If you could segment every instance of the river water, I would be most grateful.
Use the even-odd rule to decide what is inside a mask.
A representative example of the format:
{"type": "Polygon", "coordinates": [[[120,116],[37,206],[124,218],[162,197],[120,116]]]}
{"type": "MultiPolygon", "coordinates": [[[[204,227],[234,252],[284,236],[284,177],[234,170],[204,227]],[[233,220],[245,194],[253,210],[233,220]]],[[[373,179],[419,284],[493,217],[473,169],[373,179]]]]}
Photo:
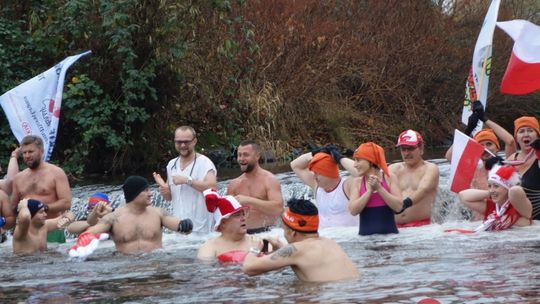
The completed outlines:
{"type": "MultiPolygon", "coordinates": [[[[32,303],[158,303],[240,303],[244,302],[271,303],[277,302],[364,303],[412,303],[430,297],[444,303],[538,303],[540,299],[540,225],[536,221],[533,226],[494,233],[463,234],[443,233],[444,229],[453,228],[473,229],[480,223],[467,220],[469,213],[454,201],[456,197],[448,191],[449,164],[441,160],[434,160],[439,166],[441,173],[439,191],[432,217],[433,224],[421,227],[401,229],[398,235],[358,236],[358,228],[331,228],[320,231],[322,235],[335,239],[353,259],[363,277],[355,281],[319,284],[299,282],[290,268],[255,277],[243,275],[239,266],[225,266],[215,263],[202,263],[195,258],[199,246],[211,236],[183,235],[167,232],[164,236],[164,248],[147,254],[128,256],[115,253],[113,241],[105,241],[87,261],[76,261],[68,259],[67,250],[75,241],[71,238],[66,245],[49,245],[49,252],[29,257],[12,256],[10,241],[0,245],[0,270],[0,303],[32,303]]],[[[124,204],[119,186],[92,185],[73,188],[75,213],[82,214],[88,195],[97,190],[109,193],[115,205],[124,204]]],[[[277,174],[282,186],[284,198],[297,197],[311,198],[310,191],[291,172],[277,174]]],[[[163,202],[154,186],[154,204],[168,208],[168,204],[163,202]]],[[[218,184],[219,192],[224,192],[229,181],[223,181],[218,184]]],[[[282,230],[277,228],[265,234],[282,236],[282,230]]]]}

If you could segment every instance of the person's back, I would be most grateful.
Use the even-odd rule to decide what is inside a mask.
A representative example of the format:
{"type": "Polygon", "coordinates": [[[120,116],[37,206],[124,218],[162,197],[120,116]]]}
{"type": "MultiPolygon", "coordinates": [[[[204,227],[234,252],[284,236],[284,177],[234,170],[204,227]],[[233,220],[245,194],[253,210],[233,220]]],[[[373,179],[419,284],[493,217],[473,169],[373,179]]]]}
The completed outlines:
{"type": "Polygon", "coordinates": [[[349,258],[340,246],[333,240],[324,237],[312,238],[293,243],[298,251],[297,263],[291,267],[301,280],[313,282],[322,281],[333,281],[349,279],[358,277],[358,271],[355,264],[349,258]],[[338,269],[341,271],[336,271],[338,269]]]}

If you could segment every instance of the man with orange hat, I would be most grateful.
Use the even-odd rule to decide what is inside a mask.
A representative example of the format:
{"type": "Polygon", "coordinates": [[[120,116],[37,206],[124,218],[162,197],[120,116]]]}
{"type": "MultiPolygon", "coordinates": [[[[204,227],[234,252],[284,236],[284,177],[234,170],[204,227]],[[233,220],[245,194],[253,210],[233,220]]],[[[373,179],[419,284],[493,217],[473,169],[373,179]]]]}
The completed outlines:
{"type": "MultiPolygon", "coordinates": [[[[199,249],[197,257],[202,260],[212,260],[216,259],[223,263],[242,263],[251,248],[256,248],[262,252],[267,252],[269,240],[260,238],[253,235],[247,235],[247,230],[246,219],[249,213],[249,207],[243,206],[232,196],[221,197],[215,190],[208,189],[203,192],[205,197],[206,205],[209,212],[213,213],[215,222],[214,230],[220,232],[219,236],[207,240],[199,249]]],[[[271,240],[272,244],[278,240],[271,240]]]]}
{"type": "Polygon", "coordinates": [[[231,181],[227,189],[227,193],[234,196],[242,205],[250,207],[250,216],[247,220],[247,234],[253,234],[268,231],[275,225],[276,221],[283,209],[283,201],[280,184],[276,177],[270,172],[264,169],[258,164],[261,157],[261,148],[255,141],[247,140],[240,143],[237,153],[237,160],[243,173],[242,175],[231,181]]]}
{"type": "Polygon", "coordinates": [[[318,235],[319,220],[317,207],[308,200],[292,199],[287,202],[288,207],[282,215],[282,220],[285,239],[288,241],[288,245],[277,246],[271,254],[264,255],[255,247],[250,250],[243,263],[243,272],[251,276],[290,266],[300,280],[311,282],[323,282],[355,279],[359,277],[357,267],[338,244],[332,240],[318,235]]]}
{"type": "Polygon", "coordinates": [[[396,177],[403,199],[404,205],[411,206],[395,215],[395,219],[398,227],[417,226],[428,224],[430,223],[431,213],[438,189],[439,177],[439,170],[437,166],[422,159],[424,152],[424,143],[420,134],[413,130],[406,130],[400,134],[396,147],[400,149],[401,154],[403,161],[389,166],[389,171],[396,177]]]}
{"type": "Polygon", "coordinates": [[[320,228],[332,227],[357,226],[359,222],[359,216],[354,216],[350,214],[348,207],[349,193],[352,182],[352,178],[341,178],[339,174],[339,169],[338,164],[340,164],[354,177],[359,175],[354,167],[354,161],[348,158],[343,157],[337,148],[331,145],[328,145],[323,148],[315,151],[303,154],[291,162],[291,168],[300,179],[314,191],[317,208],[319,209],[320,228]]]}

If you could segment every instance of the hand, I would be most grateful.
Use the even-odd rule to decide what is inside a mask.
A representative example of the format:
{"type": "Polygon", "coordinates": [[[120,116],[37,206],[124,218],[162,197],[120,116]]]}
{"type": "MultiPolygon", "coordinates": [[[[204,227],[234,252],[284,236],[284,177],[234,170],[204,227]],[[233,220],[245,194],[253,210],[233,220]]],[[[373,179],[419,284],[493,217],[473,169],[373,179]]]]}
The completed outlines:
{"type": "Polygon", "coordinates": [[[479,120],[485,123],[488,119],[486,118],[485,113],[484,107],[480,100],[477,100],[473,102],[472,107],[472,112],[475,113],[479,120]]]}
{"type": "Polygon", "coordinates": [[[332,157],[332,158],[336,164],[340,164],[340,160],[344,157],[343,156],[337,147],[336,147],[332,145],[325,146],[332,157]]]}
{"type": "Polygon", "coordinates": [[[488,159],[484,162],[485,169],[489,171],[490,170],[497,164],[502,165],[504,160],[500,157],[499,156],[495,156],[488,159]]]}
{"type": "Polygon", "coordinates": [[[97,248],[100,241],[108,239],[109,235],[107,233],[93,234],[89,232],[81,233],[77,239],[76,245],[72,246],[69,251],[69,257],[85,258],[94,252],[97,248]]]}
{"type": "Polygon", "coordinates": [[[100,201],[95,206],[92,211],[97,217],[97,218],[101,218],[106,215],[112,212],[112,209],[107,203],[100,201]]]}
{"type": "Polygon", "coordinates": [[[533,149],[538,151],[539,149],[540,151],[540,138],[535,139],[532,143],[531,141],[530,145],[533,149]]]}
{"type": "Polygon", "coordinates": [[[181,233],[187,234],[191,233],[193,229],[193,225],[192,221],[188,218],[189,219],[184,219],[180,221],[178,226],[177,231],[181,233]]]}
{"type": "Polygon", "coordinates": [[[470,137],[472,133],[472,132],[476,127],[478,123],[479,119],[477,113],[475,113],[473,112],[469,117],[467,126],[464,132],[464,134],[465,134],[470,137]]]}
{"type": "MultiPolygon", "coordinates": [[[[265,237],[264,240],[266,240],[271,246],[271,248],[268,248],[268,252],[276,251],[277,250],[283,247],[285,245],[276,237],[265,237]]],[[[259,247],[261,250],[261,252],[265,252],[262,249],[264,249],[263,246],[263,240],[261,240],[261,243],[259,247]]]]}
{"type": "Polygon", "coordinates": [[[379,189],[380,185],[380,180],[378,176],[374,175],[370,175],[368,178],[366,185],[366,186],[369,185],[373,191],[377,191],[379,189]]]}
{"type": "Polygon", "coordinates": [[[188,177],[180,175],[174,175],[175,176],[172,176],[173,182],[176,186],[177,185],[187,184],[188,178],[188,177]]]}
{"type": "Polygon", "coordinates": [[[153,177],[156,183],[161,187],[165,187],[169,186],[167,184],[160,175],[159,173],[153,172],[153,177]]]}
{"type": "Polygon", "coordinates": [[[65,228],[74,221],[75,217],[76,216],[72,213],[68,211],[69,212],[64,213],[58,221],[57,224],[57,228],[59,229],[63,229],[65,228]]]}
{"type": "Polygon", "coordinates": [[[312,156],[314,156],[318,153],[323,153],[330,154],[328,147],[329,146],[324,146],[326,147],[316,148],[311,152],[312,154],[312,156]]]}
{"type": "Polygon", "coordinates": [[[24,198],[26,199],[22,199],[17,206],[17,212],[20,212],[22,208],[27,208],[28,200],[28,199],[24,198]]]}
{"type": "Polygon", "coordinates": [[[18,159],[20,156],[20,147],[18,147],[12,151],[11,156],[13,158],[14,158],[18,159]]]}

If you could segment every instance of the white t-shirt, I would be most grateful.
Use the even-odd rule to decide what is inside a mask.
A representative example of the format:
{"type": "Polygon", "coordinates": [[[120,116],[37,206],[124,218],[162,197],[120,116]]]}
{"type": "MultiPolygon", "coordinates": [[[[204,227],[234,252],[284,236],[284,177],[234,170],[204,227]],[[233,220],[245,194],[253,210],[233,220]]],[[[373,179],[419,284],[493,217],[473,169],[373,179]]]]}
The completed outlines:
{"type": "Polygon", "coordinates": [[[191,177],[196,180],[203,180],[209,171],[214,171],[217,176],[216,168],[212,161],[207,157],[201,154],[196,154],[195,159],[182,171],[179,158],[172,159],[167,166],[167,181],[170,186],[172,201],[172,211],[174,216],[181,219],[190,218],[193,223],[193,232],[206,233],[213,231],[214,221],[213,214],[207,211],[203,194],[190,186],[186,184],[178,185],[174,185],[172,176],[182,176],[191,177]]]}
{"type": "Polygon", "coordinates": [[[316,192],[316,202],[319,214],[320,221],[319,228],[354,226],[359,227],[359,215],[354,216],[350,214],[348,207],[348,199],[343,188],[344,188],[344,183],[346,179],[343,177],[337,187],[332,192],[327,192],[320,187],[317,187],[316,192]]]}

